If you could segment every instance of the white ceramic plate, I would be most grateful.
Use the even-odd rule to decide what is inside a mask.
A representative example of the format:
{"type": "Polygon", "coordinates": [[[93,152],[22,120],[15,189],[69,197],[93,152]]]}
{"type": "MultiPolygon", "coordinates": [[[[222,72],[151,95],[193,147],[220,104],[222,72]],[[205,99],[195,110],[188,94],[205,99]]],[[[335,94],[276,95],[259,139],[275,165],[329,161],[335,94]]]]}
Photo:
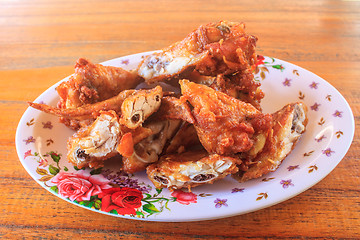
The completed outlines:
{"type": "MultiPolygon", "coordinates": [[[[211,185],[200,186],[192,189],[192,193],[180,191],[170,192],[166,189],[156,190],[144,172],[129,177],[118,171],[120,165],[115,162],[108,162],[106,166],[98,171],[76,169],[66,161],[66,140],[74,132],[58,122],[58,118],[30,108],[27,109],[19,123],[16,135],[16,147],[21,162],[32,178],[42,186],[60,198],[79,206],[101,213],[119,217],[156,221],[191,221],[221,218],[247,213],[273,205],[293,197],[314,185],[331,172],[345,155],[352,141],[354,133],[354,119],[350,107],[338,91],[323,79],[310,72],[292,64],[276,59],[264,57],[256,77],[262,84],[262,88],[266,95],[262,102],[263,111],[271,113],[290,102],[303,101],[309,108],[309,121],[306,133],[302,137],[293,151],[284,161],[278,170],[260,178],[243,183],[238,183],[229,176],[211,185]],[[116,183],[119,188],[113,188],[116,183]]],[[[104,65],[120,66],[126,69],[135,69],[144,53],[119,58],[105,62],[104,65]]],[[[42,102],[55,106],[58,100],[55,84],[39,96],[34,102],[42,102]]]]}

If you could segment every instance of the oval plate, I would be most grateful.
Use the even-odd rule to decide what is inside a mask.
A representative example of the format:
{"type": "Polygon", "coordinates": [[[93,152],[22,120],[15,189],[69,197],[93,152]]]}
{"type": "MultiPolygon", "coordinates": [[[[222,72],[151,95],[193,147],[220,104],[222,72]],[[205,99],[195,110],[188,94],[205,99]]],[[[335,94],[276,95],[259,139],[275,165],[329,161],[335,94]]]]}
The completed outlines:
{"type": "MultiPolygon", "coordinates": [[[[339,92],[323,79],[300,67],[277,59],[265,57],[257,69],[256,79],[262,83],[262,88],[266,95],[262,102],[263,112],[272,113],[290,102],[303,101],[309,108],[307,131],[303,135],[293,151],[283,162],[279,169],[260,178],[243,183],[238,183],[229,176],[211,185],[200,186],[192,189],[192,193],[180,191],[171,192],[166,189],[156,190],[144,172],[129,176],[119,171],[119,162],[107,161],[105,167],[97,170],[87,169],[82,170],[76,169],[66,160],[66,141],[74,132],[58,122],[57,117],[28,108],[20,120],[16,134],[16,149],[21,162],[31,177],[43,187],[60,198],[76,205],[93,211],[118,217],[154,221],[194,221],[220,218],[243,214],[268,207],[294,197],[317,183],[332,171],[345,155],[352,141],[354,133],[354,117],[348,104],[339,92]]],[[[136,68],[142,57],[148,52],[127,56],[108,61],[102,64],[121,67],[128,70],[136,68]]],[[[38,97],[35,101],[55,106],[59,98],[55,89],[59,83],[51,87],[38,97]]]]}

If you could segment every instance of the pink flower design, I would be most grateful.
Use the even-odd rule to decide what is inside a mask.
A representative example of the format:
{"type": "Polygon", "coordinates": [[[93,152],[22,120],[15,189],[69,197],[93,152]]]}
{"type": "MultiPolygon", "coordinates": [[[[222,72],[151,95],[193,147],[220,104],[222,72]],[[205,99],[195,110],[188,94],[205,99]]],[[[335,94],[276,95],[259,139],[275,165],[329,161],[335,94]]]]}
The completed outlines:
{"type": "Polygon", "coordinates": [[[292,171],[296,169],[299,169],[299,165],[293,165],[295,166],[290,166],[286,169],[288,169],[288,171],[292,171]]]}
{"type": "Polygon", "coordinates": [[[318,111],[319,107],[321,104],[319,104],[315,102],[314,105],[310,106],[311,110],[316,111],[318,111]]]}
{"type": "Polygon", "coordinates": [[[287,179],[289,180],[281,180],[280,183],[283,187],[284,188],[288,188],[290,186],[294,186],[294,184],[293,184],[291,179],[287,179]]]}
{"type": "Polygon", "coordinates": [[[72,201],[76,200],[79,201],[90,200],[90,197],[96,195],[101,194],[102,190],[111,188],[111,186],[107,183],[111,182],[101,175],[91,175],[87,170],[81,170],[74,173],[59,172],[51,181],[51,182],[56,184],[58,188],[58,193],[63,197],[68,198],[72,201]]]}
{"type": "Polygon", "coordinates": [[[223,207],[221,206],[226,206],[227,208],[228,204],[226,203],[227,201],[227,199],[221,199],[217,198],[214,202],[215,203],[215,207],[218,208],[223,207]]]}
{"type": "Polygon", "coordinates": [[[335,117],[340,117],[341,118],[342,117],[342,113],[344,112],[336,110],[334,114],[332,115],[335,117]]]}
{"type": "Polygon", "coordinates": [[[318,84],[320,83],[312,82],[309,86],[311,87],[309,88],[316,89],[318,88],[318,84]]]}
{"type": "Polygon", "coordinates": [[[42,122],[43,126],[43,128],[45,128],[52,129],[53,127],[52,123],[50,122],[52,121],[48,121],[46,122],[42,122]]]}
{"type": "Polygon", "coordinates": [[[322,150],[322,153],[326,155],[328,157],[330,157],[332,153],[336,153],[330,149],[332,148],[328,148],[324,150],[322,150]]]}
{"type": "Polygon", "coordinates": [[[233,188],[231,192],[231,193],[244,192],[245,188],[233,188]]]}
{"type": "Polygon", "coordinates": [[[31,150],[29,150],[25,152],[24,155],[24,159],[29,156],[32,156],[31,150]]]}
{"type": "Polygon", "coordinates": [[[290,87],[291,85],[291,79],[285,78],[284,82],[282,84],[285,86],[290,87]]]}
{"type": "Polygon", "coordinates": [[[185,192],[179,189],[172,192],[171,196],[176,198],[176,201],[180,203],[180,204],[189,205],[191,203],[197,203],[197,195],[191,192],[185,192]]]}
{"type": "Polygon", "coordinates": [[[35,142],[35,138],[32,136],[28,137],[27,139],[23,140],[25,143],[27,145],[31,143],[34,143],[35,142]]]}
{"type": "Polygon", "coordinates": [[[39,158],[41,159],[37,162],[39,162],[39,166],[45,167],[48,166],[48,161],[46,159],[42,158],[39,158]]]}

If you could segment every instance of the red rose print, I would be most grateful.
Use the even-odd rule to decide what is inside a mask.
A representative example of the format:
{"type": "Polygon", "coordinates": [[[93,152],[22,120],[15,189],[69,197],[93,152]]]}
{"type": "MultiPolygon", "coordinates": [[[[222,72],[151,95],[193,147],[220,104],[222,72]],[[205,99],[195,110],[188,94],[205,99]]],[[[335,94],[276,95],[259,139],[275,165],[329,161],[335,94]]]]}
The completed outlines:
{"type": "Polygon", "coordinates": [[[50,181],[56,184],[60,195],[66,198],[68,198],[72,201],[76,200],[79,201],[90,200],[90,197],[101,193],[103,189],[111,188],[112,187],[108,184],[110,181],[106,179],[101,175],[91,175],[88,171],[80,170],[79,172],[73,173],[60,172],[50,181]]]}
{"type": "Polygon", "coordinates": [[[176,190],[172,192],[171,196],[176,198],[176,201],[182,204],[189,205],[191,203],[197,203],[197,195],[191,192],[184,192],[181,190],[176,190]]]}
{"type": "Polygon", "coordinates": [[[112,188],[103,190],[98,196],[102,201],[101,211],[109,212],[112,210],[116,210],[118,214],[122,215],[131,214],[136,214],[135,210],[141,206],[141,201],[143,197],[142,192],[137,189],[125,187],[122,188],[118,187],[116,188],[112,188]]]}

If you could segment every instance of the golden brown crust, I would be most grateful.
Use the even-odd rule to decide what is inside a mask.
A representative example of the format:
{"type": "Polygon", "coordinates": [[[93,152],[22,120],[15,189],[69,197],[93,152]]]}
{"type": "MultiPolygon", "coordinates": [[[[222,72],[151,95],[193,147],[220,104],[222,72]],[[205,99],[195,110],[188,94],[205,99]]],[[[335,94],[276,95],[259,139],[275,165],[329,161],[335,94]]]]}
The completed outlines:
{"type": "Polygon", "coordinates": [[[252,105],[241,101],[204,85],[198,84],[181,79],[180,83],[183,96],[193,107],[192,113],[196,121],[194,124],[200,141],[206,150],[210,153],[216,153],[222,155],[231,155],[240,152],[245,152],[251,149],[253,145],[253,136],[255,132],[262,132],[266,133],[270,128],[271,120],[271,116],[263,114],[252,105]]]}
{"type": "Polygon", "coordinates": [[[248,69],[252,69],[256,62],[255,46],[257,39],[256,37],[246,34],[244,29],[245,27],[243,23],[236,23],[224,21],[220,21],[216,23],[211,23],[201,26],[192,32],[183,40],[175,43],[161,51],[148,56],[141,62],[137,70],[139,74],[149,83],[160,81],[173,77],[189,69],[194,69],[204,75],[216,76],[218,74],[230,74],[248,69]]]}
{"type": "Polygon", "coordinates": [[[149,178],[158,189],[164,187],[172,189],[189,188],[205,184],[211,184],[218,180],[222,179],[228,175],[238,171],[236,164],[240,163],[239,159],[230,157],[221,156],[217,154],[209,154],[203,150],[198,151],[190,151],[179,154],[175,154],[165,155],[157,162],[148,166],[147,169],[147,173],[149,178]]]}
{"type": "Polygon", "coordinates": [[[308,121],[307,114],[307,107],[303,103],[299,102],[297,103],[288,104],[278,111],[272,114],[273,118],[272,129],[272,137],[268,139],[263,150],[256,156],[244,160],[244,164],[249,164],[246,166],[240,166],[240,171],[232,176],[240,182],[243,182],[251,179],[260,177],[270,172],[275,171],[286,157],[293,149],[301,136],[304,132],[308,121]]]}
{"type": "Polygon", "coordinates": [[[118,67],[108,66],[104,66],[100,64],[93,64],[88,59],[80,58],[75,65],[75,73],[66,81],[60,84],[56,89],[60,97],[58,104],[58,108],[75,108],[86,104],[90,104],[102,101],[118,95],[121,91],[134,88],[141,80],[141,79],[136,73],[127,71],[118,67]]]}

